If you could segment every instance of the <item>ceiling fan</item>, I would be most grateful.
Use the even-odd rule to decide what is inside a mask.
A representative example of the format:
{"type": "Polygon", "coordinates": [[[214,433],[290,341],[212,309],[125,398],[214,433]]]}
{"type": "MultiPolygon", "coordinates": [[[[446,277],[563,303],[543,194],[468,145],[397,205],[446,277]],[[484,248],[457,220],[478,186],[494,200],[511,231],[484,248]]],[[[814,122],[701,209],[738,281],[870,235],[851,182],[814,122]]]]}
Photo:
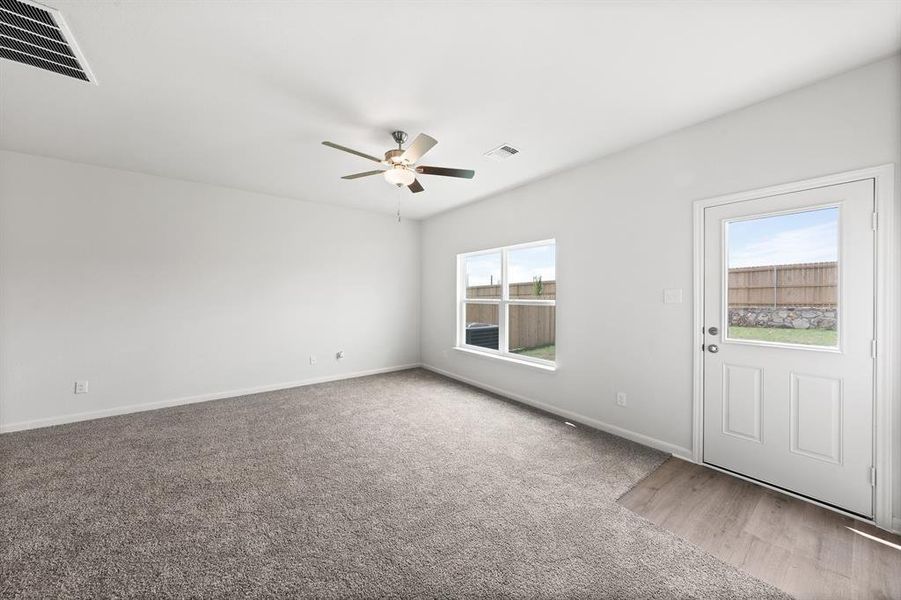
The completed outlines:
{"type": "Polygon", "coordinates": [[[408,137],[406,132],[400,131],[393,131],[392,136],[398,147],[385,152],[385,158],[381,159],[325,140],[321,144],[350,153],[383,165],[388,168],[346,175],[342,179],[355,179],[379,174],[383,174],[386,181],[399,187],[406,186],[411,192],[416,193],[425,190],[417,179],[416,175],[435,175],[470,179],[474,177],[475,172],[470,170],[428,166],[415,166],[416,162],[436,144],[437,140],[421,132],[407,148],[402,148],[408,137]]]}

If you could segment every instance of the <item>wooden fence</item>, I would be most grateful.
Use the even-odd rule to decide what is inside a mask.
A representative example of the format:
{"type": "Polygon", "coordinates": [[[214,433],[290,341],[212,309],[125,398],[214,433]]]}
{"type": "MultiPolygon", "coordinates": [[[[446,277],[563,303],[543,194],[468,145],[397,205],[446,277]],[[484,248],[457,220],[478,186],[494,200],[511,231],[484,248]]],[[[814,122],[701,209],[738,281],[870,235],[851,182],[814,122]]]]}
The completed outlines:
{"type": "MultiPolygon", "coordinates": [[[[538,306],[512,305],[509,309],[509,348],[513,350],[543,346],[555,343],[556,331],[556,306],[538,306]]],[[[510,284],[510,299],[554,299],[556,295],[556,281],[544,281],[542,285],[541,294],[537,296],[534,282],[510,284]]],[[[478,323],[498,324],[498,305],[468,304],[466,312],[466,323],[478,323]]],[[[467,287],[467,298],[500,298],[501,290],[499,284],[467,287]]]]}
{"type": "Polygon", "coordinates": [[[837,262],[821,262],[739,268],[729,269],[728,292],[729,307],[780,306],[805,307],[835,307],[837,303],[837,262]]]}
{"type": "MultiPolygon", "coordinates": [[[[514,283],[510,284],[510,298],[535,299],[554,299],[556,296],[556,282],[552,280],[542,282],[540,295],[536,294],[536,285],[532,282],[514,283]]],[[[467,298],[489,298],[500,299],[501,293],[500,284],[491,285],[471,286],[467,288],[467,298]]]]}
{"type": "MultiPolygon", "coordinates": [[[[728,283],[730,307],[764,307],[781,306],[834,308],[837,304],[837,262],[819,262],[729,269],[728,283]]],[[[555,343],[556,327],[556,307],[538,306],[510,306],[509,317],[509,344],[511,349],[531,348],[555,343]]],[[[541,294],[537,296],[535,283],[529,282],[510,284],[510,298],[531,298],[552,299],[556,297],[556,281],[542,282],[541,294]]],[[[496,305],[469,304],[467,308],[466,323],[476,322],[498,324],[498,309],[496,305]]],[[[500,298],[500,285],[484,285],[467,287],[467,298],[500,298]]]]}

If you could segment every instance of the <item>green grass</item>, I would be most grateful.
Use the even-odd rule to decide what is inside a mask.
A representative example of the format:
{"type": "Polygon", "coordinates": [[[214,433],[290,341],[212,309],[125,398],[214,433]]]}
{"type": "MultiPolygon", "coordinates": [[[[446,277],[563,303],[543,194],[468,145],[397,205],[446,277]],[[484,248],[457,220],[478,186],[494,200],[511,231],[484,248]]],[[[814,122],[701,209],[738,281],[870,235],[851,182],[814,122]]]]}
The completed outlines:
{"type": "Polygon", "coordinates": [[[834,330],[814,329],[796,329],[730,326],[728,337],[735,339],[788,343],[824,346],[837,346],[838,332],[834,330]]]}
{"type": "Polygon", "coordinates": [[[551,361],[555,361],[555,344],[549,344],[532,348],[526,348],[512,351],[513,353],[525,356],[547,360],[551,361]]]}

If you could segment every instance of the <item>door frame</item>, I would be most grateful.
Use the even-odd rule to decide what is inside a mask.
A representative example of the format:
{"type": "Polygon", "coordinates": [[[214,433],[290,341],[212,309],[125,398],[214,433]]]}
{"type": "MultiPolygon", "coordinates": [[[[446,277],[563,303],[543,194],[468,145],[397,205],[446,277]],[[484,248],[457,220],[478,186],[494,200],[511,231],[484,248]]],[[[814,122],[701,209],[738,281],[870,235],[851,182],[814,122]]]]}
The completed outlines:
{"type": "MultiPolygon", "coordinates": [[[[893,432],[892,409],[894,385],[892,378],[896,302],[893,263],[896,250],[895,227],[894,164],[883,165],[698,200],[693,203],[693,378],[692,461],[703,465],[703,438],[704,334],[704,270],[705,250],[704,221],[706,208],[867,179],[874,179],[876,215],[874,222],[876,226],[875,263],[875,333],[877,346],[874,380],[874,463],[876,478],[874,489],[874,524],[881,528],[894,531],[901,531],[901,514],[893,527],[892,510],[892,456],[893,432]]],[[[808,501],[812,500],[777,488],[773,488],[808,501]]],[[[813,502],[832,510],[843,511],[818,502],[813,502]]],[[[746,479],[767,487],[772,487],[752,479],[746,479]]]]}

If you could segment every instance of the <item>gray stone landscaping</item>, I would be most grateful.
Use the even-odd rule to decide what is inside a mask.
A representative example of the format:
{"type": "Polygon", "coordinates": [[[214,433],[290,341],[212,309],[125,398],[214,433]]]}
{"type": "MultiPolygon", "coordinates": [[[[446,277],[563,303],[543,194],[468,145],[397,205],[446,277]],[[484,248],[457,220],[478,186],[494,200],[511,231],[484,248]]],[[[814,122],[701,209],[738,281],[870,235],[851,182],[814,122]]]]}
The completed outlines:
{"type": "Polygon", "coordinates": [[[835,330],[837,325],[837,307],[803,307],[787,306],[767,307],[756,306],[752,307],[729,307],[729,321],[731,325],[749,327],[760,327],[794,329],[816,329],[835,330]]]}

